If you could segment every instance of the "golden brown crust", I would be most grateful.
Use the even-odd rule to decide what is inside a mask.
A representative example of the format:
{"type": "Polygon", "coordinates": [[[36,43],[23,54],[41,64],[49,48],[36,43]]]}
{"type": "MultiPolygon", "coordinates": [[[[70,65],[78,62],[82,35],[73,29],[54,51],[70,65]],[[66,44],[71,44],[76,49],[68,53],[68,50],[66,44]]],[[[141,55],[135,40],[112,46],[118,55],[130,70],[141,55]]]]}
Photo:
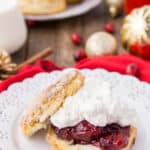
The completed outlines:
{"type": "MultiPolygon", "coordinates": [[[[48,143],[55,149],[53,150],[85,150],[83,149],[92,150],[101,150],[98,148],[93,146],[89,148],[89,144],[87,148],[85,146],[79,145],[70,145],[69,142],[67,142],[58,138],[55,133],[54,133],[52,128],[50,127],[48,131],[47,138],[48,143]]],[[[130,150],[135,141],[136,135],[136,128],[132,126],[130,128],[130,133],[129,142],[127,147],[121,150],[130,150]]]]}
{"type": "Polygon", "coordinates": [[[135,127],[131,126],[130,129],[130,134],[128,146],[124,149],[122,150],[130,150],[132,146],[133,145],[134,145],[136,137],[137,129],[135,127]]]}
{"type": "Polygon", "coordinates": [[[49,86],[46,90],[41,93],[41,94],[36,100],[26,111],[23,115],[22,119],[21,120],[21,128],[23,132],[26,136],[30,136],[32,135],[39,130],[47,127],[47,119],[57,111],[62,106],[64,102],[66,97],[73,95],[83,84],[84,82],[84,78],[80,72],[74,70],[68,73],[67,73],[63,76],[57,81],[53,84],[49,86]]]}
{"type": "Polygon", "coordinates": [[[24,14],[35,15],[44,15],[57,13],[61,12],[65,10],[67,3],[66,5],[66,0],[19,0],[20,7],[24,14]]]}

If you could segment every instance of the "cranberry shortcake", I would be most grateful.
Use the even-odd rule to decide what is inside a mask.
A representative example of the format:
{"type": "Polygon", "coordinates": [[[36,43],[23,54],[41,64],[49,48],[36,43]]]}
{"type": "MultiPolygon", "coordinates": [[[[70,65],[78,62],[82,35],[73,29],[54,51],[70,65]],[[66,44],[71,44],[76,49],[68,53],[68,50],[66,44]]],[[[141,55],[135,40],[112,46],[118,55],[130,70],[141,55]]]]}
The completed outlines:
{"type": "Polygon", "coordinates": [[[93,78],[89,77],[85,78],[83,86],[77,91],[73,95],[66,97],[65,102],[60,106],[59,110],[54,113],[51,117],[49,121],[50,125],[48,130],[47,139],[51,146],[52,145],[55,150],[130,150],[134,143],[135,142],[137,129],[136,128],[136,112],[125,103],[118,98],[118,97],[113,94],[113,89],[110,83],[93,78]]]}
{"type": "Polygon", "coordinates": [[[72,71],[65,72],[58,80],[53,83],[47,88],[43,91],[36,97],[34,102],[26,109],[22,116],[20,125],[23,132],[25,136],[29,137],[31,136],[38,131],[42,129],[46,129],[47,128],[47,124],[50,117],[52,115],[62,106],[65,100],[65,98],[72,95],[83,85],[84,81],[84,77],[80,72],[76,70],[72,70],[72,71]]]}

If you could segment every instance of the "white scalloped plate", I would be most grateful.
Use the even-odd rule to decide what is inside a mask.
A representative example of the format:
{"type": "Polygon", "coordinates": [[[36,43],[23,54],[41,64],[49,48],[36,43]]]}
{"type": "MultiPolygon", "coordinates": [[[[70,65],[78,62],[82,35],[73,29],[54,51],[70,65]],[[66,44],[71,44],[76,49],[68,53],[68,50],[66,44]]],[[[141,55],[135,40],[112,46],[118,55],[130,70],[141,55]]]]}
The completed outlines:
{"type": "MultiPolygon", "coordinates": [[[[41,73],[32,78],[27,79],[22,82],[13,85],[6,91],[0,94],[0,150],[52,150],[52,148],[47,144],[45,139],[46,137],[44,133],[37,135],[32,139],[28,139],[24,138],[19,128],[18,124],[20,115],[26,105],[30,103],[37,93],[46,87],[60,76],[62,76],[62,71],[55,71],[51,73],[41,73]]],[[[114,95],[118,97],[121,101],[125,101],[130,104],[130,106],[137,110],[138,120],[137,126],[138,132],[136,142],[132,149],[133,150],[149,150],[150,144],[150,85],[146,83],[139,81],[135,78],[127,76],[123,76],[117,73],[110,73],[106,71],[101,69],[91,70],[80,70],[86,76],[91,76],[99,79],[100,80],[106,80],[111,83],[114,95]]],[[[67,69],[63,71],[69,71],[71,69],[67,69]]]]}
{"type": "Polygon", "coordinates": [[[53,20],[57,20],[73,17],[78,16],[84,14],[89,11],[91,10],[100,4],[101,0],[84,0],[84,1],[78,4],[68,6],[68,7],[64,12],[50,15],[25,15],[26,20],[27,19],[40,21],[53,20]]]}

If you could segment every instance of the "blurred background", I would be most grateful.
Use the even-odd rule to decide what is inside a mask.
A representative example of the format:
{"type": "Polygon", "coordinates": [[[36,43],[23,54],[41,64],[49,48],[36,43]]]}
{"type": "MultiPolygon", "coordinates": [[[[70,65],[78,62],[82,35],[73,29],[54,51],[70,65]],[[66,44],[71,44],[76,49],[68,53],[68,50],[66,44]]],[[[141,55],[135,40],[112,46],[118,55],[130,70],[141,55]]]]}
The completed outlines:
{"type": "Polygon", "coordinates": [[[116,18],[112,18],[110,14],[109,15],[108,7],[104,1],[103,0],[100,4],[90,11],[85,14],[76,17],[65,19],[39,22],[33,21],[29,22],[28,27],[28,37],[26,42],[24,46],[17,52],[12,55],[13,59],[16,63],[20,63],[29,57],[33,55],[39,51],[49,46],[53,49],[53,54],[48,57],[49,58],[54,61],[57,65],[66,66],[71,66],[75,63],[74,56],[75,51],[79,50],[80,49],[84,49],[85,42],[92,33],[100,31],[104,31],[104,28],[106,24],[110,22],[114,24],[115,28],[114,36],[116,37],[119,44],[118,53],[120,53],[124,51],[121,44],[120,39],[120,29],[122,22],[122,15],[116,18]],[[77,46],[72,43],[70,39],[72,33],[78,33],[81,35],[84,40],[81,44],[77,46]]]}
{"type": "Polygon", "coordinates": [[[23,66],[33,63],[42,58],[45,57],[53,61],[56,65],[70,67],[77,62],[88,57],[97,56],[105,56],[107,55],[112,56],[125,53],[130,53],[134,55],[139,56],[145,59],[150,59],[150,0],[76,0],[1,0],[0,5],[0,78],[4,79],[15,73],[23,66]],[[29,58],[33,58],[31,60],[26,62],[29,58]],[[19,63],[22,65],[18,67],[19,63]]]}

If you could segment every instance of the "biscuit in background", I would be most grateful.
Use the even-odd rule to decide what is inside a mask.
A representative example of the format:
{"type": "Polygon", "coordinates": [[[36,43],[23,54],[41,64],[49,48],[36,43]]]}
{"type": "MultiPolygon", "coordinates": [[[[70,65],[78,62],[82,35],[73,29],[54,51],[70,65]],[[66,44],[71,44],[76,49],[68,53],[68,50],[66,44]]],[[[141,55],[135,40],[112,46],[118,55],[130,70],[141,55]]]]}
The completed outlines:
{"type": "Polygon", "coordinates": [[[68,2],[66,3],[72,4],[77,3],[83,1],[81,0],[65,0],[68,2]]]}
{"type": "Polygon", "coordinates": [[[64,11],[66,8],[67,7],[66,0],[19,0],[19,4],[21,9],[24,14],[33,15],[45,15],[58,13],[64,11]]]}

